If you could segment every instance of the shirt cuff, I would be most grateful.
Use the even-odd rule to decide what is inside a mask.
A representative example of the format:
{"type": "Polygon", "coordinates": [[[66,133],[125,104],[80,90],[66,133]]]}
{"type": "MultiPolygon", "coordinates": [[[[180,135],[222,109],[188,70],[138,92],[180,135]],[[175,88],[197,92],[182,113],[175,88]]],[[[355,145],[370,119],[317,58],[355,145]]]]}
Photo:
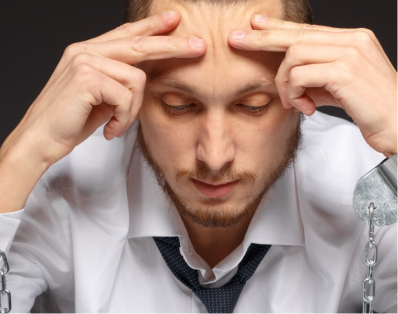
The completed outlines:
{"type": "Polygon", "coordinates": [[[7,254],[19,225],[24,211],[24,209],[15,212],[0,214],[0,250],[4,251],[7,254]]]}

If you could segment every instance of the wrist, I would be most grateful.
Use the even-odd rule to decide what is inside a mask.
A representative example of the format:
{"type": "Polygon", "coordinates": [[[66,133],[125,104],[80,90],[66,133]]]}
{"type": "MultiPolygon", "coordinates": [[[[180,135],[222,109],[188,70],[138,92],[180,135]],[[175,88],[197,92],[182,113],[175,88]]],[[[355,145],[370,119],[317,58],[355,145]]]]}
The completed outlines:
{"type": "Polygon", "coordinates": [[[375,137],[380,144],[380,148],[379,152],[383,153],[384,157],[390,158],[396,154],[397,152],[397,127],[396,123],[397,123],[395,119],[392,120],[394,121],[387,121],[390,123],[384,123],[385,126],[383,131],[376,137],[375,137]]]}
{"type": "Polygon", "coordinates": [[[386,147],[382,152],[385,157],[390,158],[397,154],[397,147],[396,138],[389,141],[392,143],[386,147]]]}
{"type": "Polygon", "coordinates": [[[387,152],[385,152],[383,153],[385,157],[390,158],[397,154],[396,150],[395,152],[391,151],[387,152]]]}
{"type": "Polygon", "coordinates": [[[25,206],[26,201],[34,187],[40,178],[50,166],[47,162],[43,161],[37,153],[37,149],[32,148],[30,143],[21,141],[11,144],[11,142],[6,140],[0,150],[0,213],[4,213],[17,211],[21,209],[25,206]]]}

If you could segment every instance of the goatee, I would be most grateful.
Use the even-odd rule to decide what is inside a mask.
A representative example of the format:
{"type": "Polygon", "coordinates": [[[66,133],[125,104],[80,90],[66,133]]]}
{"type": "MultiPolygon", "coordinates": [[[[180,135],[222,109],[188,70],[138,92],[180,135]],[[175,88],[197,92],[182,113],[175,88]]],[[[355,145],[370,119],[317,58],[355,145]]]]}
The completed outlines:
{"type": "MultiPolygon", "coordinates": [[[[209,206],[205,208],[192,208],[183,203],[183,199],[174,192],[165,178],[164,172],[157,161],[155,160],[147,143],[144,137],[141,124],[139,123],[137,129],[137,136],[135,146],[142,154],[152,170],[159,185],[162,189],[165,195],[174,205],[181,216],[187,218],[203,227],[212,228],[229,228],[248,218],[253,216],[257,208],[262,200],[278,179],[283,175],[285,171],[293,162],[295,158],[301,142],[301,128],[302,116],[300,116],[300,121],[288,139],[284,148],[285,151],[281,160],[278,165],[263,179],[263,187],[260,193],[253,195],[247,205],[243,208],[228,209],[209,206]]],[[[257,177],[254,173],[248,172],[235,172],[228,164],[219,171],[214,171],[210,169],[203,163],[199,163],[196,169],[188,170],[184,169],[177,172],[176,177],[176,181],[180,180],[184,178],[189,178],[202,181],[227,182],[238,180],[254,183],[257,177]]]]}

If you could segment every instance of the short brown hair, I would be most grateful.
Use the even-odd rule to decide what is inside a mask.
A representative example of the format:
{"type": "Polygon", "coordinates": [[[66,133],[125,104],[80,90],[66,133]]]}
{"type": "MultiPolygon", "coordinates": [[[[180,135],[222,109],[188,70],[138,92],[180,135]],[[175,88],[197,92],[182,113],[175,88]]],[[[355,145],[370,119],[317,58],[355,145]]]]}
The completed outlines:
{"type": "MultiPolygon", "coordinates": [[[[295,22],[312,24],[312,9],[310,4],[310,0],[281,0],[284,6],[285,10],[285,15],[283,19],[295,22]]],[[[150,6],[153,0],[125,0],[125,11],[124,16],[125,22],[134,22],[143,19],[147,17],[149,13],[150,6]]],[[[250,1],[251,0],[187,0],[185,1],[194,2],[204,1],[208,2],[224,4],[241,2],[242,3],[250,1]]]]}

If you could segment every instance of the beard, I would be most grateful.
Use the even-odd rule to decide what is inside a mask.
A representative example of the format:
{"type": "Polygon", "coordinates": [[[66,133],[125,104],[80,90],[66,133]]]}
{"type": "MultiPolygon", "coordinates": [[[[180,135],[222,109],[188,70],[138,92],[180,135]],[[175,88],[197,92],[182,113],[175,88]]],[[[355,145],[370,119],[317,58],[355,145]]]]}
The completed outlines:
{"type": "MultiPolygon", "coordinates": [[[[164,172],[159,164],[154,158],[144,137],[141,124],[139,123],[137,129],[137,136],[135,144],[135,148],[142,154],[146,162],[152,170],[155,177],[164,194],[174,205],[180,215],[203,227],[210,228],[231,228],[243,221],[249,219],[253,216],[262,200],[278,179],[283,175],[285,171],[295,160],[301,141],[301,125],[303,117],[300,113],[300,121],[286,142],[283,155],[277,166],[264,176],[262,186],[261,192],[256,195],[253,195],[243,208],[217,208],[211,207],[211,203],[217,202],[217,199],[212,199],[206,207],[194,208],[190,207],[184,202],[182,197],[178,196],[173,190],[165,178],[164,172]]],[[[196,169],[178,171],[175,178],[178,181],[184,178],[189,178],[202,181],[218,182],[216,181],[229,182],[239,180],[243,182],[254,183],[257,177],[254,173],[245,171],[239,172],[234,171],[228,163],[221,169],[215,172],[202,162],[197,165],[196,169]]]]}

